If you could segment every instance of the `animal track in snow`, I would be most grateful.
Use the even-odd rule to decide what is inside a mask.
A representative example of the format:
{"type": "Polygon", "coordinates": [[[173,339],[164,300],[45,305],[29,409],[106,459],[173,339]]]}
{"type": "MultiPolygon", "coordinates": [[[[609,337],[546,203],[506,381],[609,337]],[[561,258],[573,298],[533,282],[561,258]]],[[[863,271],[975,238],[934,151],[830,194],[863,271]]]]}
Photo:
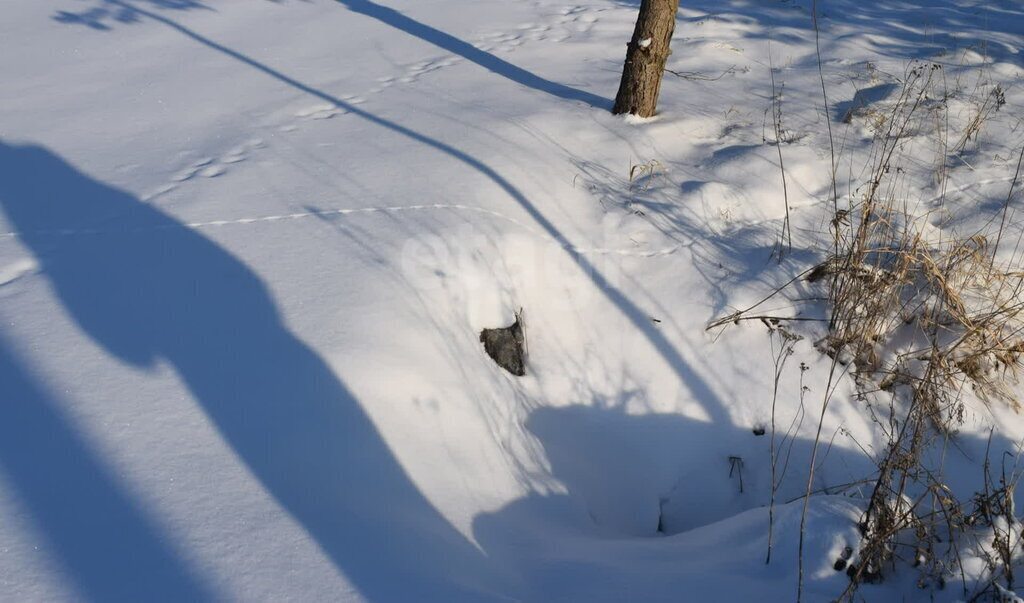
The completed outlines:
{"type": "Polygon", "coordinates": [[[426,74],[456,64],[464,59],[453,55],[446,55],[428,60],[420,61],[406,67],[402,73],[396,75],[380,77],[375,81],[379,84],[368,92],[375,94],[380,92],[397,84],[407,84],[415,82],[422,76],[426,74]]]}
{"type": "MultiPolygon", "coordinates": [[[[496,50],[503,51],[509,51],[523,44],[523,36],[522,32],[511,33],[499,32],[491,33],[478,36],[473,44],[477,48],[485,52],[491,52],[496,50]]],[[[528,24],[520,27],[528,28],[533,27],[528,24]]]]}
{"type": "Polygon", "coordinates": [[[160,186],[150,193],[142,196],[142,200],[147,202],[174,190],[181,184],[197,177],[208,178],[214,178],[227,173],[229,165],[240,163],[246,160],[250,151],[264,147],[264,142],[260,139],[255,138],[246,141],[230,149],[223,155],[219,157],[204,157],[191,163],[175,173],[170,178],[170,182],[160,186]]]}
{"type": "Polygon", "coordinates": [[[522,23],[516,27],[517,31],[513,33],[497,32],[478,36],[474,45],[484,50],[510,51],[528,41],[543,41],[564,42],[577,35],[589,33],[599,18],[598,14],[607,8],[592,8],[576,5],[565,6],[549,19],[541,23],[522,23]]]}
{"type": "MultiPolygon", "coordinates": [[[[567,5],[551,18],[551,22],[538,23],[520,23],[512,32],[500,31],[481,34],[469,42],[484,52],[506,52],[511,51],[529,41],[553,40],[557,42],[563,41],[575,34],[589,31],[599,17],[595,14],[607,9],[592,9],[577,5],[567,5]]],[[[174,190],[179,184],[198,178],[212,178],[227,174],[231,165],[245,161],[250,151],[263,145],[261,141],[250,141],[230,150],[221,157],[204,157],[179,170],[170,177],[171,182],[161,186],[142,198],[148,201],[174,190]]],[[[393,86],[411,84],[423,76],[466,60],[461,55],[445,54],[406,65],[399,73],[379,76],[367,94],[378,94],[393,86]]],[[[367,98],[354,95],[339,96],[341,103],[320,102],[297,110],[292,114],[294,119],[281,124],[275,128],[281,132],[292,132],[297,130],[303,121],[330,119],[350,112],[344,105],[357,105],[367,102],[367,98]]]]}
{"type": "MultiPolygon", "coordinates": [[[[525,230],[536,237],[548,240],[574,253],[590,255],[615,255],[641,257],[654,257],[673,254],[684,246],[678,245],[652,250],[645,250],[637,248],[622,249],[575,246],[559,240],[531,225],[493,210],[479,207],[457,204],[429,204],[424,205],[351,208],[317,210],[288,214],[239,218],[228,220],[182,223],[178,226],[182,228],[201,229],[216,227],[285,221],[314,217],[323,217],[361,214],[440,210],[473,212],[487,215],[513,224],[525,230]]],[[[56,236],[101,236],[105,234],[143,233],[166,229],[167,227],[153,228],[121,229],[105,231],[98,229],[66,229],[47,231],[36,231],[34,234],[56,236]]],[[[22,235],[18,232],[0,233],[0,238],[16,238],[22,235]]]]}
{"type": "Polygon", "coordinates": [[[211,157],[206,157],[195,162],[173,175],[172,174],[171,180],[175,182],[183,182],[192,178],[203,169],[211,164],[215,160],[211,157]]]}
{"type": "Polygon", "coordinates": [[[294,115],[299,118],[308,119],[329,119],[339,114],[345,113],[345,110],[332,103],[323,103],[311,106],[298,111],[294,115]]]}
{"type": "MultiPolygon", "coordinates": [[[[573,4],[562,9],[559,15],[553,17],[554,25],[547,23],[521,23],[513,32],[499,31],[480,34],[466,41],[483,52],[509,52],[529,41],[553,40],[559,42],[566,40],[575,34],[588,32],[599,19],[595,14],[607,9],[591,9],[573,4]]],[[[411,84],[428,74],[464,61],[464,57],[454,54],[445,54],[432,58],[418,61],[406,66],[397,73],[377,77],[367,94],[378,94],[394,86],[411,84]]],[[[295,117],[306,119],[328,119],[347,112],[344,108],[328,103],[319,103],[295,113],[295,117]]],[[[367,102],[366,98],[354,96],[340,97],[346,103],[355,105],[367,102]]],[[[298,125],[291,123],[279,127],[279,131],[288,132],[296,130],[298,125]]]]}
{"type": "MultiPolygon", "coordinates": [[[[326,103],[322,102],[317,104],[309,106],[294,113],[294,116],[301,119],[311,119],[316,120],[329,119],[337,115],[345,114],[349,112],[346,108],[337,104],[328,102],[326,103]]],[[[353,106],[367,102],[365,98],[353,95],[348,95],[338,98],[342,103],[353,106]]],[[[287,131],[293,130],[296,128],[286,129],[285,126],[280,129],[287,131]]]]}

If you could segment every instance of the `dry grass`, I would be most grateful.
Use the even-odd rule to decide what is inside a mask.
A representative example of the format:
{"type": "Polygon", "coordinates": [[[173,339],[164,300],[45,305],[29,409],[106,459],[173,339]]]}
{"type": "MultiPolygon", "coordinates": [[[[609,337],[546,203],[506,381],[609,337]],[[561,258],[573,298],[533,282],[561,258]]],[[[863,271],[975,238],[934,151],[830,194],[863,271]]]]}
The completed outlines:
{"type": "MultiPolygon", "coordinates": [[[[974,87],[974,96],[965,99],[945,90],[945,78],[940,65],[916,63],[907,70],[899,96],[884,110],[875,108],[859,117],[874,137],[865,175],[844,206],[837,201],[828,221],[832,244],[825,260],[801,276],[822,292],[827,329],[815,347],[852,371],[861,398],[887,404],[889,412],[871,416],[888,439],[860,525],[862,539],[855,551],[835,563],[849,574],[850,586],[839,599],[852,598],[859,584],[877,582],[900,560],[918,569],[921,588],[943,588],[950,577],[964,576],[960,561],[966,547],[989,562],[989,579],[974,592],[976,601],[1013,587],[1015,550],[1020,549],[1020,524],[1013,510],[1013,491],[1020,474],[1006,475],[993,482],[986,462],[986,488],[970,501],[957,500],[938,469],[927,467],[924,452],[937,444],[948,442],[963,421],[965,406],[971,398],[1021,409],[1015,386],[1024,361],[1024,272],[1000,260],[1012,187],[1002,208],[1002,220],[991,220],[983,230],[959,235],[939,226],[913,195],[924,187],[921,166],[930,166],[931,184],[944,191],[951,161],[960,160],[969,140],[977,142],[988,119],[1005,103],[1000,87],[974,87]],[[935,157],[923,157],[922,146],[935,157]]],[[[709,328],[760,317],[751,311],[795,283],[794,279],[754,306],[712,323],[709,328]]],[[[822,418],[828,405],[830,392],[823,401],[822,418]]],[[[971,599],[963,578],[964,599],[971,599]]],[[[808,490],[813,476],[813,457],[808,490]]]]}
{"type": "MultiPolygon", "coordinates": [[[[860,380],[874,383],[885,390],[904,385],[935,426],[946,431],[960,414],[958,403],[960,389],[967,383],[982,399],[1002,401],[1020,409],[1012,388],[1024,353],[1024,274],[996,260],[1001,229],[956,237],[930,226],[930,215],[914,216],[899,194],[908,188],[899,152],[906,137],[942,103],[927,104],[934,96],[936,65],[912,69],[903,93],[887,117],[888,129],[876,138],[875,164],[863,194],[849,208],[838,211],[830,222],[835,246],[830,258],[810,272],[806,280],[825,282],[829,301],[829,331],[819,348],[855,365],[860,380]]],[[[979,126],[974,118],[965,125],[968,134],[977,135],[979,126]]],[[[981,104],[980,115],[988,111],[990,93],[981,104]]]]}
{"type": "MultiPolygon", "coordinates": [[[[843,364],[852,364],[861,396],[889,394],[888,448],[878,462],[879,471],[860,526],[863,538],[854,561],[847,568],[851,584],[841,598],[851,597],[860,583],[881,581],[886,569],[901,559],[918,568],[920,587],[944,588],[946,579],[961,570],[958,544],[977,532],[978,517],[994,534],[988,547],[992,579],[982,592],[996,592],[1001,584],[1013,588],[1011,534],[1019,534],[1011,497],[1016,479],[1003,481],[975,497],[976,509],[967,513],[938,472],[927,467],[922,455],[938,438],[948,438],[963,420],[966,388],[987,403],[998,401],[1020,410],[1014,387],[1024,358],[1024,274],[997,259],[1005,221],[987,230],[958,237],[931,225],[931,216],[915,214],[905,195],[913,187],[903,166],[908,139],[924,136],[930,123],[949,123],[946,98],[936,92],[940,66],[919,64],[909,71],[899,99],[884,118],[875,116],[872,124],[876,131],[872,169],[858,199],[832,217],[833,253],[806,277],[827,287],[828,331],[817,347],[843,364]]],[[[983,97],[956,137],[953,153],[962,152],[967,141],[978,137],[985,119],[1002,105],[1002,91],[997,87],[983,97]]],[[[939,179],[945,176],[948,148],[943,143],[934,162],[939,179]]],[[[950,140],[948,129],[935,140],[950,140]]]]}

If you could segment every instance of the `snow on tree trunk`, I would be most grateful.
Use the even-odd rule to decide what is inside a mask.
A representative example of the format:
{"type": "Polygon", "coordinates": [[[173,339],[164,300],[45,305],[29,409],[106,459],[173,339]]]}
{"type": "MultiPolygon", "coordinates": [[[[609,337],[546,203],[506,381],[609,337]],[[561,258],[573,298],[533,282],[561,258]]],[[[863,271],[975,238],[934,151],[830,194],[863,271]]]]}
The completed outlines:
{"type": "Polygon", "coordinates": [[[633,36],[629,43],[621,81],[613,110],[614,114],[628,113],[648,118],[654,114],[660,89],[663,71],[670,51],[670,43],[674,29],[679,0],[642,0],[633,36]]]}

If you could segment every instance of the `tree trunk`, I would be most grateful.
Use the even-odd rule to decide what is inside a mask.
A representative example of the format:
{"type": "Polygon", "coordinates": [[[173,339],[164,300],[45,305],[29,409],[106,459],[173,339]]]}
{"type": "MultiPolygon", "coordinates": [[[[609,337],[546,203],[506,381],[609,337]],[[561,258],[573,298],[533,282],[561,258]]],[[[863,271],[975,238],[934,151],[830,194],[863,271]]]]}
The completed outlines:
{"type": "Polygon", "coordinates": [[[614,114],[628,113],[643,117],[651,117],[655,112],[663,72],[670,50],[670,43],[674,29],[679,0],[642,0],[632,40],[627,45],[627,53],[620,84],[613,110],[614,114]]]}

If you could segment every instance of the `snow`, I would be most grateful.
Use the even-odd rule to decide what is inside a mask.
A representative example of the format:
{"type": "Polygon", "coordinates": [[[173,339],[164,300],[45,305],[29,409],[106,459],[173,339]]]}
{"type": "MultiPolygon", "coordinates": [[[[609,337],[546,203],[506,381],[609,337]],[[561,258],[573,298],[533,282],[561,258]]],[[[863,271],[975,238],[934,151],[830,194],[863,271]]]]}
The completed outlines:
{"type": "MultiPolygon", "coordinates": [[[[838,194],[853,197],[871,159],[872,116],[892,104],[914,59],[943,64],[954,119],[966,120],[997,83],[1006,97],[939,188],[909,188],[909,201],[929,210],[934,228],[967,233],[1000,216],[1020,149],[1023,11],[1012,0],[819,1],[821,76],[809,0],[686,2],[680,9],[668,68],[656,117],[644,120],[609,114],[638,2],[591,0],[568,4],[515,0],[280,0],[39,0],[5,5],[0,33],[0,381],[0,600],[634,601],[795,599],[804,489],[831,361],[814,349],[810,324],[778,383],[776,423],[789,433],[790,461],[775,494],[772,561],[768,565],[769,437],[753,434],[771,421],[774,344],[759,321],[707,332],[707,322],[755,303],[825,257],[831,208],[830,125],[839,151],[838,194]],[[526,326],[527,376],[514,378],[483,354],[479,330],[509,325],[521,308],[526,326]],[[781,263],[772,257],[789,203],[795,247],[781,263]],[[780,148],[772,124],[773,98],[781,108],[780,148]]],[[[844,375],[823,417],[814,490],[870,477],[887,440],[844,375]]],[[[832,563],[860,538],[856,526],[868,492],[863,486],[811,496],[803,553],[804,600],[831,600],[849,584],[832,563]]],[[[984,456],[1017,455],[1024,421],[1004,405],[974,403],[940,463],[964,500],[981,487],[984,456]]],[[[921,597],[909,564],[890,581],[861,587],[869,601],[921,597]]],[[[979,553],[964,562],[968,590],[986,570],[979,553]]],[[[789,298],[767,301],[764,312],[791,315],[800,309],[789,298]]],[[[969,599],[953,581],[934,600],[969,599]]]]}

